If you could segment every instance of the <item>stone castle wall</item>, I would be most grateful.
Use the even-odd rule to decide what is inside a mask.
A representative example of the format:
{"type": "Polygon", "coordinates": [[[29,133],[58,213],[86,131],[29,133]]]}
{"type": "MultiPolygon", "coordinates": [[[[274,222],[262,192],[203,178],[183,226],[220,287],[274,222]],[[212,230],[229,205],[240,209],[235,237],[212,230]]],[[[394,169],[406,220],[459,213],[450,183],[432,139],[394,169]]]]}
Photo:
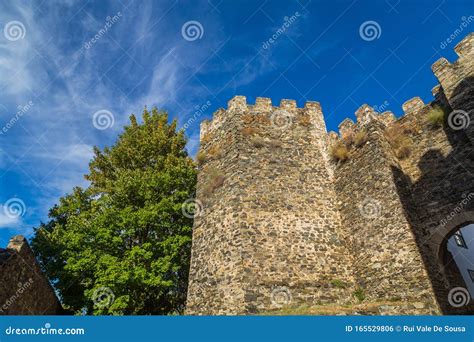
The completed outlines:
{"type": "Polygon", "coordinates": [[[387,128],[382,122],[375,121],[364,124],[359,121],[356,129],[365,130],[369,140],[362,146],[353,149],[349,159],[337,168],[335,186],[339,201],[343,224],[351,233],[348,240],[354,260],[354,272],[358,285],[369,301],[387,300],[396,301],[402,300],[417,306],[413,308],[425,313],[439,313],[433,294],[427,273],[423,265],[422,259],[408,221],[404,214],[404,207],[392,175],[392,167],[400,165],[384,133],[387,128]]]}
{"type": "Polygon", "coordinates": [[[349,303],[356,301],[353,292],[362,293],[366,301],[391,301],[404,303],[391,308],[391,313],[431,314],[473,312],[470,306],[455,310],[447,304],[448,290],[462,282],[449,254],[444,252],[446,241],[461,224],[474,221],[473,201],[464,206],[461,214],[445,223],[446,219],[474,189],[473,173],[473,124],[457,130],[447,123],[436,128],[426,117],[438,105],[451,114],[455,111],[468,114],[474,123],[473,58],[474,35],[470,34],[454,48],[460,58],[453,64],[442,58],[432,66],[441,84],[432,90],[436,100],[426,106],[419,97],[403,104],[405,115],[398,119],[390,112],[378,113],[365,104],[356,112],[357,124],[347,119],[339,126],[340,136],[332,132],[327,135],[321,108],[318,103],[308,102],[304,108],[296,108],[295,101],[283,100],[279,107],[274,107],[269,99],[258,98],[255,105],[248,105],[244,97],[236,97],[229,102],[228,109],[216,112],[212,121],[201,124],[201,147],[197,198],[203,202],[203,212],[195,220],[187,312],[193,314],[240,314],[260,312],[285,306],[349,303]],[[350,145],[348,161],[336,163],[331,160],[330,150],[335,144],[353,139],[357,132],[366,132],[367,141],[359,146],[350,145]],[[401,156],[393,143],[397,134],[410,143],[410,152],[401,156]]]}
{"type": "Polygon", "coordinates": [[[10,241],[6,249],[0,249],[0,315],[53,315],[62,313],[62,308],[57,298],[53,289],[46,278],[42,274],[31,249],[23,236],[15,236],[10,241]]]}

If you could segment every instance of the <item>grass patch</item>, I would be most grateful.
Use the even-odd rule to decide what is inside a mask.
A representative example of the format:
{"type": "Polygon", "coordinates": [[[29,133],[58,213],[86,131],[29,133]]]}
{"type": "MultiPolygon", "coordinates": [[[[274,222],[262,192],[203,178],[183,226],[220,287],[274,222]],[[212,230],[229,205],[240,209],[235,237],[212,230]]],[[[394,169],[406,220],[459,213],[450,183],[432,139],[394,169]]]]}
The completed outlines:
{"type": "Polygon", "coordinates": [[[347,284],[341,280],[339,279],[334,279],[330,281],[330,284],[335,287],[338,288],[342,289],[346,288],[347,284]]]}
{"type": "Polygon", "coordinates": [[[342,139],[346,146],[350,146],[353,145],[355,137],[355,135],[353,131],[348,131],[350,132],[346,132],[346,134],[342,136],[342,139]]]}
{"type": "Polygon", "coordinates": [[[365,291],[364,289],[359,287],[353,292],[353,296],[360,302],[364,301],[365,297],[366,299],[365,291]]]}
{"type": "Polygon", "coordinates": [[[410,137],[406,133],[404,129],[399,125],[394,125],[386,130],[386,135],[388,140],[394,151],[397,158],[401,159],[405,159],[411,155],[412,145],[412,141],[410,137]]]}
{"type": "Polygon", "coordinates": [[[362,147],[368,140],[368,135],[367,131],[363,129],[356,134],[355,133],[354,140],[354,145],[357,147],[362,147]]]}
{"type": "Polygon", "coordinates": [[[431,126],[434,127],[440,127],[444,125],[446,112],[439,106],[435,106],[428,112],[427,117],[427,119],[431,126]]]}
{"type": "Polygon", "coordinates": [[[196,160],[198,165],[200,166],[205,163],[206,159],[207,161],[207,156],[205,152],[203,151],[199,151],[196,156],[196,160]]]}
{"type": "Polygon", "coordinates": [[[222,154],[222,150],[220,146],[218,145],[214,145],[209,148],[207,155],[208,158],[217,158],[221,156],[222,154]]]}
{"type": "Polygon", "coordinates": [[[211,195],[215,192],[215,190],[222,186],[225,180],[224,176],[219,170],[215,169],[210,169],[209,172],[207,180],[204,185],[203,190],[203,194],[206,198],[207,197],[211,195]]]}
{"type": "Polygon", "coordinates": [[[346,146],[343,142],[337,142],[330,150],[330,155],[333,160],[337,162],[343,162],[347,160],[349,156],[349,152],[346,146]]]}

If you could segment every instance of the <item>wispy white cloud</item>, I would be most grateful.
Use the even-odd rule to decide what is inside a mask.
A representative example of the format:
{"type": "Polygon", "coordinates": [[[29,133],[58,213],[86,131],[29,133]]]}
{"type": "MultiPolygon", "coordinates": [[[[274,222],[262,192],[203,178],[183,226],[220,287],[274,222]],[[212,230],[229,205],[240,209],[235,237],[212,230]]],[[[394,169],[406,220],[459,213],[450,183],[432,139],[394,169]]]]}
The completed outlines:
{"type": "Polygon", "coordinates": [[[5,209],[3,205],[0,205],[0,229],[3,228],[16,228],[20,226],[22,222],[21,223],[21,218],[20,216],[16,216],[8,215],[5,213],[5,209]]]}
{"type": "MultiPolygon", "coordinates": [[[[87,171],[93,145],[112,145],[131,113],[140,114],[144,105],[170,109],[171,118],[177,118],[181,125],[194,113],[195,107],[210,99],[214,103],[214,96],[228,81],[230,89],[248,84],[260,75],[269,71],[271,67],[261,55],[246,65],[256,51],[249,49],[249,55],[230,58],[220,70],[216,61],[223,61],[213,53],[225,40],[215,20],[206,21],[204,39],[194,42],[186,41],[181,35],[181,25],[191,18],[177,12],[171,26],[167,21],[175,2],[166,3],[146,2],[125,9],[121,3],[111,2],[104,4],[105,10],[95,13],[90,7],[73,1],[67,2],[42,2],[38,10],[30,3],[0,3],[0,23],[16,20],[23,22],[26,29],[25,38],[14,42],[5,40],[0,32],[0,102],[11,116],[17,105],[33,100],[34,105],[6,135],[0,137],[0,172],[6,172],[16,182],[12,183],[0,179],[3,193],[11,196],[18,193],[31,199],[28,217],[24,217],[22,222],[15,222],[0,216],[0,225],[22,227],[28,221],[44,219],[49,208],[76,185],[88,186],[83,176],[87,171]],[[113,15],[120,10],[122,14],[120,20],[88,50],[82,46],[104,25],[107,15],[113,15]],[[102,108],[114,114],[115,126],[103,131],[93,128],[92,115],[102,108]],[[225,77],[212,85],[200,79],[202,74],[224,71],[225,77]]],[[[194,122],[187,133],[189,137],[188,150],[194,154],[199,144],[199,123],[207,113],[194,122]]],[[[7,120],[9,115],[3,116],[0,110],[0,120],[7,120]]]]}
{"type": "MultiPolygon", "coordinates": [[[[33,99],[34,107],[18,121],[14,128],[0,138],[2,151],[8,151],[8,157],[0,152],[0,169],[19,181],[15,184],[8,184],[1,180],[4,194],[21,192],[23,196],[32,196],[28,218],[33,217],[45,218],[48,209],[63,195],[70,192],[75,185],[87,186],[83,176],[86,172],[91,158],[93,145],[103,146],[112,144],[131,112],[140,113],[144,105],[164,107],[171,104],[181,112],[192,100],[183,95],[191,90],[186,82],[192,64],[200,60],[188,61],[179,54],[190,47],[180,36],[173,36],[172,30],[179,32],[179,27],[171,29],[161,26],[153,14],[159,5],[151,2],[143,3],[132,11],[128,9],[123,10],[122,17],[107,34],[88,50],[81,49],[83,45],[106,21],[84,7],[81,11],[72,1],[66,4],[44,2],[40,10],[35,10],[34,6],[23,3],[0,4],[0,22],[5,23],[11,20],[18,20],[25,24],[26,32],[25,38],[17,41],[9,41],[0,37],[0,94],[0,103],[6,106],[8,113],[13,113],[17,105],[33,99]],[[92,123],[92,115],[99,109],[107,109],[115,115],[115,126],[103,132],[95,129],[92,123]],[[64,28],[68,25],[75,25],[73,36],[64,28]],[[152,26],[164,34],[159,36],[152,26]]],[[[0,226],[21,228],[23,224],[21,220],[0,216],[0,226]]],[[[123,8],[118,4],[109,5],[107,15],[112,15],[123,8]]],[[[0,116],[0,120],[8,120],[7,116],[0,116]]],[[[198,58],[199,53],[188,58],[198,58]]]]}

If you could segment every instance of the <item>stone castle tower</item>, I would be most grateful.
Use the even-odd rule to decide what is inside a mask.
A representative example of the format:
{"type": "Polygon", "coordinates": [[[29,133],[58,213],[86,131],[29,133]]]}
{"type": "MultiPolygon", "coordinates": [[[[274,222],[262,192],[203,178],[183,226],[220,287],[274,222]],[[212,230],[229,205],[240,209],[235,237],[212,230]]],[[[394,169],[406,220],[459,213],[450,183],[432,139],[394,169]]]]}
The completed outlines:
{"type": "Polygon", "coordinates": [[[219,109],[211,120],[201,123],[201,149],[198,155],[200,166],[197,195],[203,209],[195,218],[187,310],[188,314],[241,314],[256,313],[286,306],[354,303],[357,297],[367,302],[389,301],[394,304],[380,306],[379,313],[414,314],[464,313],[473,311],[472,304],[453,309],[448,300],[450,289],[465,285],[446,247],[446,241],[460,226],[474,222],[474,201],[467,201],[456,215],[451,215],[474,191],[474,34],[470,34],[454,48],[460,59],[451,64],[445,58],[434,63],[433,70],[441,84],[432,89],[436,100],[426,105],[418,97],[403,104],[405,115],[398,119],[390,112],[378,113],[366,104],[356,111],[357,124],[346,118],[339,127],[340,136],[333,132],[327,133],[321,108],[318,102],[307,102],[303,108],[298,108],[294,100],[282,100],[279,107],[273,106],[270,99],[257,98],[255,105],[247,104],[245,97],[237,96],[229,101],[227,110],[219,109]],[[447,112],[443,124],[436,126],[427,118],[438,107],[447,112]],[[341,145],[348,154],[347,160],[334,161],[334,148],[341,145]]]}

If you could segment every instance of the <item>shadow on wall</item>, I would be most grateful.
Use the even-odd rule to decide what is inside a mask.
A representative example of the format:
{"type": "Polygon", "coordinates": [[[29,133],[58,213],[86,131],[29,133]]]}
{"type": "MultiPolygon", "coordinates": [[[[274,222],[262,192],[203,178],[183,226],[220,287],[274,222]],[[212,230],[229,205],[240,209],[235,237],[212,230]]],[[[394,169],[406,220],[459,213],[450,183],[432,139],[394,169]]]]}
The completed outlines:
{"type": "Polygon", "coordinates": [[[451,290],[456,287],[467,287],[455,262],[452,255],[447,249],[447,240],[461,227],[474,222],[474,134],[474,78],[470,77],[463,80],[456,88],[449,101],[442,101],[450,104],[449,113],[455,110],[470,114],[470,125],[461,124],[462,129],[453,129],[453,122],[449,123],[447,117],[443,130],[436,133],[427,131],[427,134],[444,134],[452,149],[450,153],[445,157],[438,148],[433,147],[423,154],[418,164],[421,174],[417,181],[412,182],[410,177],[397,167],[393,165],[392,170],[398,193],[403,204],[405,213],[415,237],[438,302],[444,314],[474,314],[474,299],[468,304],[458,307],[453,306],[449,300],[451,290]]]}

